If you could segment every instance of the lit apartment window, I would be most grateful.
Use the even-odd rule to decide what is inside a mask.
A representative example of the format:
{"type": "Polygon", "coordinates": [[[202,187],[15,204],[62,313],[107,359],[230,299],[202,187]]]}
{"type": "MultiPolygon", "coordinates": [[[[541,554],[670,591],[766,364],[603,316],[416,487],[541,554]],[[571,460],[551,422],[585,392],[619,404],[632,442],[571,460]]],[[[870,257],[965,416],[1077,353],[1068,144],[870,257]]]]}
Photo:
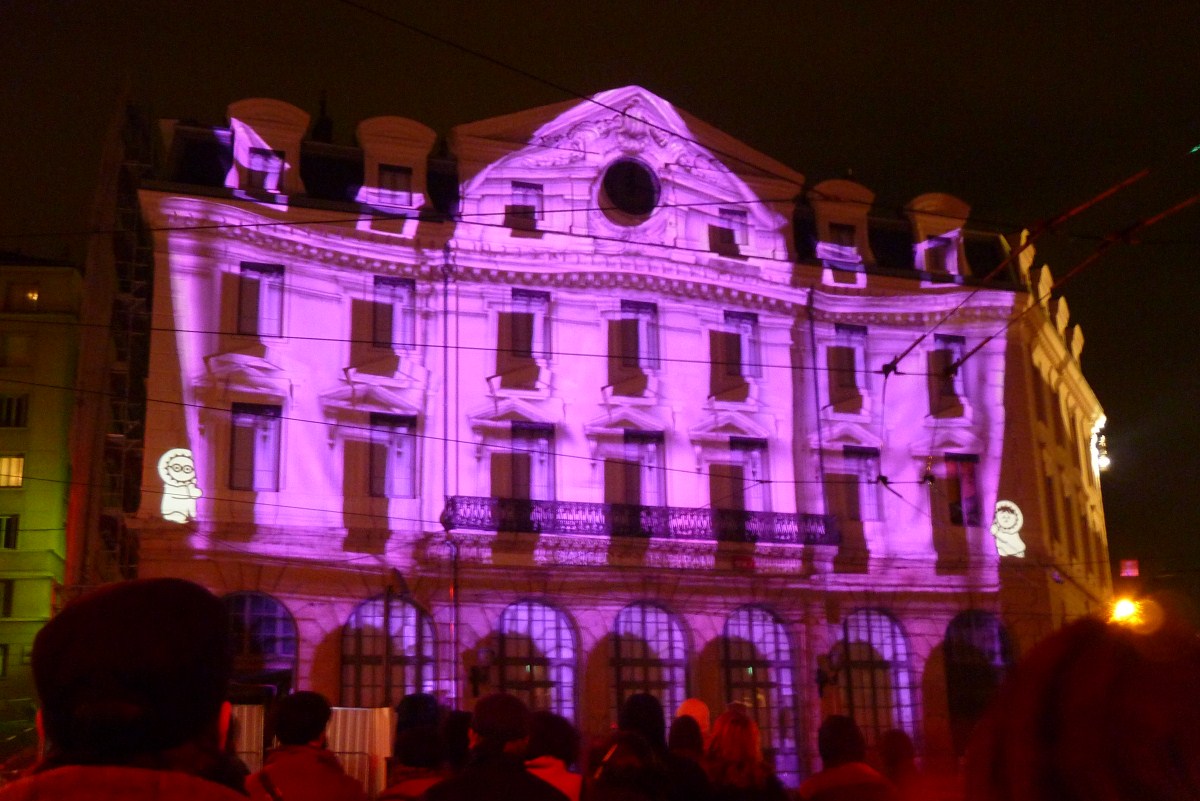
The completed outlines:
{"type": "Polygon", "coordinates": [[[609,321],[608,328],[609,343],[608,382],[616,395],[640,396],[645,392],[648,372],[659,368],[658,327],[657,306],[652,303],[633,301],[621,301],[620,317],[609,321]]]}
{"type": "Polygon", "coordinates": [[[14,282],[7,285],[6,293],[6,309],[15,312],[33,312],[38,310],[40,294],[39,284],[24,282],[14,282]]]}
{"type": "Polygon", "coordinates": [[[23,454],[0,455],[0,488],[19,488],[23,486],[24,463],[25,459],[23,454]]]}
{"type": "Polygon", "coordinates": [[[31,364],[32,343],[31,338],[28,334],[16,333],[1,333],[0,338],[0,367],[25,367],[31,364]]]}
{"type": "Polygon", "coordinates": [[[928,352],[927,365],[927,380],[930,414],[939,417],[954,417],[963,415],[961,368],[956,368],[953,374],[949,373],[950,369],[962,359],[965,347],[965,338],[957,336],[934,335],[934,348],[928,352]]]}
{"type": "Polygon", "coordinates": [[[371,434],[370,467],[370,495],[377,497],[391,497],[408,498],[415,497],[415,473],[416,421],[415,417],[384,414],[372,414],[370,418],[371,434]]]}
{"type": "Polygon", "coordinates": [[[0,617],[5,618],[11,618],[13,614],[15,583],[13,579],[0,580],[0,617]]]}
{"type": "Polygon", "coordinates": [[[379,189],[383,198],[392,203],[399,205],[410,205],[412,201],[412,186],[413,172],[410,167],[388,164],[379,164],[379,189]]]}
{"type": "Polygon", "coordinates": [[[235,403],[232,410],[230,488],[236,490],[265,491],[278,491],[280,484],[279,478],[281,433],[281,407],[273,405],[235,403]]]}
{"type": "Polygon", "coordinates": [[[7,550],[14,550],[18,548],[19,538],[19,515],[13,514],[9,515],[0,515],[0,548],[7,550]]]}
{"type": "Polygon", "coordinates": [[[375,347],[411,350],[415,347],[415,282],[410,279],[382,276],[375,276],[374,283],[372,332],[373,343],[375,347]]]}
{"type": "Polygon", "coordinates": [[[978,456],[970,454],[957,454],[947,453],[945,457],[946,479],[946,497],[948,504],[949,523],[955,526],[979,526],[981,522],[981,506],[977,478],[978,456]]]}
{"type": "Polygon", "coordinates": [[[284,152],[267,148],[261,148],[251,147],[249,151],[249,156],[246,175],[246,189],[251,190],[274,192],[278,192],[284,163],[284,152]]]}
{"type": "Polygon", "coordinates": [[[867,336],[867,329],[862,326],[836,324],[834,343],[827,348],[827,363],[829,404],[836,412],[858,413],[862,410],[863,398],[860,380],[860,370],[864,360],[863,352],[867,336]]]}
{"type": "Polygon", "coordinates": [[[505,207],[505,226],[516,230],[535,231],[538,227],[538,223],[544,218],[544,192],[541,184],[518,181],[513,181],[511,188],[511,202],[505,207]]]}
{"type": "Polygon", "coordinates": [[[0,395],[0,428],[23,428],[27,426],[28,412],[28,395],[0,395]]]}
{"type": "Polygon", "coordinates": [[[282,333],[284,266],[280,264],[268,264],[243,261],[240,266],[238,305],[237,334],[266,337],[279,337],[282,333]]]}
{"type": "Polygon", "coordinates": [[[838,457],[831,457],[829,461],[834,462],[833,469],[826,473],[825,486],[828,513],[841,520],[852,521],[871,521],[880,519],[879,484],[879,451],[872,448],[846,446],[840,458],[840,470],[837,465],[838,457]]]}
{"type": "Polygon", "coordinates": [[[509,309],[498,314],[496,374],[501,377],[501,386],[507,388],[531,389],[535,387],[539,373],[538,359],[548,359],[551,351],[549,311],[549,294],[543,292],[513,289],[509,309]]]}
{"type": "Polygon", "coordinates": [[[722,208],[718,210],[719,224],[709,224],[709,247],[712,252],[727,256],[739,256],[742,248],[748,244],[748,214],[743,210],[722,208]]]}

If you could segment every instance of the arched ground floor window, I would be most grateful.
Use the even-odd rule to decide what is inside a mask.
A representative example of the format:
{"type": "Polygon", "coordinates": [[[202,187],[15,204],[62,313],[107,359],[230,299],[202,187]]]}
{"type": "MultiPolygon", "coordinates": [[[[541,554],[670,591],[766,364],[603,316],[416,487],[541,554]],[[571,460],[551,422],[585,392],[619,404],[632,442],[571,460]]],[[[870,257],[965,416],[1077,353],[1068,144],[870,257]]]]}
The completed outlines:
{"type": "Polygon", "coordinates": [[[342,678],[341,703],[346,706],[363,707],[394,706],[406,693],[433,692],[435,659],[433,628],[430,616],[412,603],[395,595],[386,594],[365,601],[354,610],[343,629],[342,638],[342,678]]]}
{"type": "Polygon", "coordinates": [[[509,605],[501,615],[497,640],[498,648],[499,690],[513,694],[525,701],[533,710],[550,710],[571,720],[575,719],[576,651],[574,631],[566,615],[561,611],[537,602],[525,601],[509,605]]]}

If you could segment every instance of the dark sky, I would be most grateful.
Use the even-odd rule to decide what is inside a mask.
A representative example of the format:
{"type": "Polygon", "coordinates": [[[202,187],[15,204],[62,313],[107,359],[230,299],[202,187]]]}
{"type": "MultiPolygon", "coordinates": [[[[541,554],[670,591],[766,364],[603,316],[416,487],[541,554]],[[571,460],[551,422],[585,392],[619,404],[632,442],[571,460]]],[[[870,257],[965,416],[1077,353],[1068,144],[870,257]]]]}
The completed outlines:
{"type": "MultiPolygon", "coordinates": [[[[563,100],[627,84],[638,84],[817,181],[849,171],[893,207],[930,190],[953,193],[972,205],[974,218],[1014,230],[1053,216],[1147,166],[1152,175],[1042,241],[1039,255],[1061,276],[1096,247],[1095,237],[1124,228],[1200,191],[1200,154],[1187,155],[1200,141],[1200,47],[1196,42],[1198,7],[1194,2],[862,2],[545,2],[338,0],[0,0],[0,176],[0,248],[51,256],[82,253],[81,237],[20,235],[84,230],[103,135],[125,84],[152,115],[222,123],[229,102],[257,95],[282,99],[314,112],[325,91],[337,141],[351,143],[358,120],[386,113],[414,118],[443,133],[453,125],[563,100]],[[455,46],[489,55],[490,63],[455,46]]],[[[1073,319],[1085,327],[1084,370],[1106,410],[1113,467],[1103,478],[1111,550],[1200,589],[1200,542],[1189,505],[1200,488],[1200,367],[1193,320],[1199,310],[1192,277],[1200,268],[1200,205],[1148,230],[1141,245],[1120,245],[1064,288],[1073,319]]]]}

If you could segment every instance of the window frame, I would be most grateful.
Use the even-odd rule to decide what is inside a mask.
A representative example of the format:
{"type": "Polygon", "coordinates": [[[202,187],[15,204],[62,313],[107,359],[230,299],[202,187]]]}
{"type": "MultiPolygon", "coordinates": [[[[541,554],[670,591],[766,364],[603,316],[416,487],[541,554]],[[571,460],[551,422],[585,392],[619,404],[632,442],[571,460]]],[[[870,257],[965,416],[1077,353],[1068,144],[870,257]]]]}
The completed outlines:
{"type": "Polygon", "coordinates": [[[273,404],[245,403],[233,403],[230,412],[230,441],[229,488],[236,491],[277,492],[281,489],[282,445],[282,406],[273,404]],[[238,432],[252,432],[255,445],[249,452],[249,467],[244,466],[243,443],[247,435],[238,432]],[[267,465],[260,465],[260,454],[267,457],[267,465]],[[257,441],[262,436],[266,441],[260,446],[257,441]],[[246,475],[250,477],[248,482],[241,478],[246,475]]]}
{"type": "Polygon", "coordinates": [[[412,167],[403,165],[381,162],[378,166],[377,182],[380,199],[395,205],[411,206],[413,197],[413,182],[414,172],[412,167]],[[397,184],[403,184],[402,188],[397,188],[397,184]]]}
{"type": "Polygon", "coordinates": [[[368,490],[371,497],[390,498],[417,498],[417,417],[412,415],[398,415],[387,413],[371,413],[369,418],[370,432],[370,445],[368,465],[368,490]]]}
{"type": "Polygon", "coordinates": [[[24,473],[26,458],[25,453],[0,453],[0,490],[7,489],[24,489],[24,473]],[[11,470],[15,467],[15,473],[11,470]]]}
{"type": "Polygon", "coordinates": [[[437,645],[432,616],[410,600],[391,591],[362,601],[355,607],[342,628],[340,673],[342,705],[354,707],[372,707],[391,706],[409,693],[423,692],[430,693],[436,689],[436,661],[437,645]],[[379,683],[364,684],[368,674],[378,672],[379,683]],[[377,606],[379,614],[370,621],[364,619],[368,612],[374,612],[377,606]],[[367,627],[376,622],[382,627],[371,633],[366,632],[367,627]],[[395,624],[397,610],[400,614],[399,629],[395,624]]]}
{"type": "Polygon", "coordinates": [[[373,282],[372,307],[372,343],[374,347],[405,351],[413,351],[416,347],[415,303],[416,297],[416,284],[413,279],[376,275],[373,282]]]}
{"type": "Polygon", "coordinates": [[[648,693],[660,699],[666,716],[665,724],[669,724],[671,715],[688,696],[688,657],[690,650],[686,634],[678,617],[659,605],[646,602],[635,602],[621,608],[614,621],[612,637],[613,649],[610,661],[614,705],[612,709],[614,721],[627,696],[637,693],[648,693]]]}
{"type": "Polygon", "coordinates": [[[509,605],[502,611],[496,630],[497,657],[497,690],[520,697],[532,710],[547,709],[572,721],[576,716],[576,694],[578,678],[578,646],[575,628],[565,612],[551,605],[531,600],[522,600],[509,605]],[[532,669],[536,666],[542,668],[543,679],[532,669]],[[529,678],[518,681],[526,673],[529,678]]]}
{"type": "Polygon", "coordinates": [[[10,551],[19,549],[20,537],[20,514],[0,514],[0,550],[10,551]]]}
{"type": "Polygon", "coordinates": [[[951,526],[962,527],[977,527],[982,525],[983,514],[977,470],[980,459],[977,454],[945,453],[943,457],[947,489],[947,520],[951,526]]]}
{"type": "Polygon", "coordinates": [[[0,395],[0,428],[28,428],[28,418],[29,395],[27,394],[0,395]]]}
{"type": "Polygon", "coordinates": [[[842,636],[834,647],[840,651],[841,687],[842,699],[848,715],[854,719],[871,745],[877,743],[880,735],[891,729],[899,729],[912,736],[917,735],[916,722],[917,715],[908,638],[900,624],[891,614],[881,609],[865,608],[855,610],[843,618],[840,628],[842,636]],[[856,691],[867,693],[868,699],[856,695],[856,691]],[[878,682],[884,675],[887,679],[886,686],[878,682]],[[863,645],[867,648],[852,649],[851,645],[863,645]],[[865,720],[864,712],[871,717],[865,720]]]}
{"type": "Polygon", "coordinates": [[[236,334],[264,338],[279,338],[283,336],[284,324],[284,305],[285,269],[284,264],[242,261],[239,266],[236,330],[236,334]]]}
{"type": "Polygon", "coordinates": [[[230,592],[221,598],[229,620],[229,641],[233,656],[235,677],[266,673],[289,673],[289,687],[294,686],[299,657],[300,643],[299,631],[294,618],[285,604],[270,594],[252,590],[230,592]],[[271,631],[265,631],[265,625],[270,625],[271,631]],[[283,648],[276,647],[282,642],[283,648]]]}
{"type": "Polygon", "coordinates": [[[260,147],[250,146],[247,152],[246,175],[246,190],[276,193],[280,191],[286,158],[286,152],[268,147],[260,147]]]}

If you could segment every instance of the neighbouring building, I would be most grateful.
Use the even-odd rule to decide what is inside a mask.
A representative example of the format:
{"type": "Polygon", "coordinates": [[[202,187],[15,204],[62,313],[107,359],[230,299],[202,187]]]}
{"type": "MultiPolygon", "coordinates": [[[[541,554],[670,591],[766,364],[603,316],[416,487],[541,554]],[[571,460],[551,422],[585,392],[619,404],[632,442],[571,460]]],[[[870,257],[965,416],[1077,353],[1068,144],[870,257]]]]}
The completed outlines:
{"type": "Polygon", "coordinates": [[[72,417],[80,329],[81,277],[79,267],[66,262],[6,253],[0,254],[0,728],[5,738],[4,752],[8,741],[31,742],[35,698],[29,658],[34,636],[57,609],[65,573],[68,496],[73,477],[69,455],[72,451],[72,417]]]}
{"type": "Polygon", "coordinates": [[[846,711],[874,738],[891,727],[909,731],[929,764],[952,764],[989,693],[1019,651],[1063,621],[1105,604],[1110,586],[1095,445],[1104,417],[1078,366],[1082,337],[1025,243],[972,228],[966,203],[944,194],[922,194],[895,215],[868,188],[843,179],[815,183],[636,86],[454,128],[444,138],[411,119],[381,116],[358,124],[356,148],[331,143],[328,122],[274,99],[235,102],[222,126],[163,121],[160,168],[137,179],[152,261],[148,360],[143,421],[131,451],[142,470],[105,509],[139,575],[186,575],[222,594],[233,615],[240,683],[258,687],[319,689],[349,707],[380,707],[421,689],[463,708],[484,692],[506,689],[574,720],[585,733],[605,731],[624,695],[649,690],[670,709],[696,695],[719,712],[731,700],[752,708],[778,770],[791,785],[816,767],[815,732],[823,714],[846,711]]]}

